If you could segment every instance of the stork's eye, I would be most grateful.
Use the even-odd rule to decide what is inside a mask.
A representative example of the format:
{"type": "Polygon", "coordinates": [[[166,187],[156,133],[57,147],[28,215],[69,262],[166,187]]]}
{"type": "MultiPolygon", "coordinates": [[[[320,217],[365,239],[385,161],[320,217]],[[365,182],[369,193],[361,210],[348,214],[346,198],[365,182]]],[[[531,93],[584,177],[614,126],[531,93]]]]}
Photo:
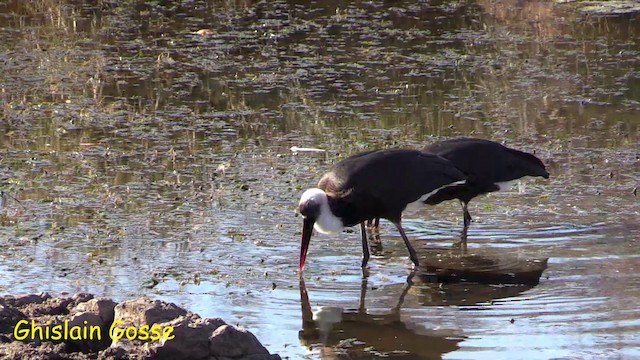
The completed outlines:
{"type": "Polygon", "coordinates": [[[309,208],[309,204],[310,203],[306,202],[302,204],[300,204],[299,208],[299,212],[302,216],[306,217],[308,216],[309,208]]]}
{"type": "Polygon", "coordinates": [[[304,217],[317,217],[318,214],[320,210],[320,208],[319,204],[311,199],[299,205],[299,213],[304,217]]]}

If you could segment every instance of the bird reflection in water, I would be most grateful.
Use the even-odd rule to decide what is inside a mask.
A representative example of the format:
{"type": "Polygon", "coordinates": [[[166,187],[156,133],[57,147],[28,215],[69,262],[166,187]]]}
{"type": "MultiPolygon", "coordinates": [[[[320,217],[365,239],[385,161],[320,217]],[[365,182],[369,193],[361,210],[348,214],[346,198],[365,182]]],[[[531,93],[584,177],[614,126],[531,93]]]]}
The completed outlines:
{"type": "Polygon", "coordinates": [[[503,260],[474,255],[452,255],[444,262],[448,267],[435,268],[428,262],[422,267],[410,273],[399,295],[395,306],[385,313],[369,314],[365,302],[368,285],[368,272],[364,269],[361,283],[359,304],[357,309],[327,306],[312,310],[304,279],[300,277],[300,295],[302,314],[302,328],[299,332],[299,339],[302,345],[314,350],[318,349],[322,359],[369,359],[379,357],[407,359],[439,359],[446,353],[457,350],[464,337],[457,331],[430,330],[406,316],[401,318],[401,309],[407,295],[414,296],[422,306],[445,306],[449,305],[466,306],[486,305],[497,299],[517,296],[537,285],[540,277],[547,265],[547,259],[503,260]],[[474,281],[469,281],[464,277],[470,277],[474,281]],[[513,270],[524,269],[519,272],[513,270]]]}
{"type": "Polygon", "coordinates": [[[396,305],[385,314],[369,314],[365,306],[365,301],[368,277],[365,273],[362,279],[359,306],[356,311],[339,307],[321,307],[313,312],[310,305],[304,279],[300,278],[300,291],[303,329],[298,333],[301,344],[310,348],[320,347],[320,354],[323,359],[368,359],[377,356],[406,359],[425,359],[440,358],[442,354],[456,350],[457,344],[463,339],[443,335],[421,334],[428,332],[425,328],[422,332],[416,324],[407,324],[401,320],[401,307],[408,292],[411,287],[414,273],[412,272],[400,294],[396,305]]]}

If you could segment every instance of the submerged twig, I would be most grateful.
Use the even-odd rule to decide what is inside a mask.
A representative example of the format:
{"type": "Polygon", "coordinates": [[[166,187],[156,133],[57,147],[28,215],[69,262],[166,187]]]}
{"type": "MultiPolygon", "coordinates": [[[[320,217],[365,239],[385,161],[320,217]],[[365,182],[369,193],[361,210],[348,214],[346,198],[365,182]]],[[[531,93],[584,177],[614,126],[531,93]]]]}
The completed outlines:
{"type": "Polygon", "coordinates": [[[4,206],[5,195],[16,201],[22,208],[26,210],[26,207],[16,198],[10,194],[4,191],[0,190],[0,208],[3,208],[4,206]]]}

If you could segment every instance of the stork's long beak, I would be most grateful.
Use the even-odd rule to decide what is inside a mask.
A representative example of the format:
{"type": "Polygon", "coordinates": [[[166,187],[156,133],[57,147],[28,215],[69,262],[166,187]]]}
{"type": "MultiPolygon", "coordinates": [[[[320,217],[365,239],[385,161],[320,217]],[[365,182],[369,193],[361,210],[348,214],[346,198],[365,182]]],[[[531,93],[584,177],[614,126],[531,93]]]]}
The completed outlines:
{"type": "Polygon", "coordinates": [[[309,244],[313,230],[314,225],[315,221],[309,218],[304,218],[303,222],[303,226],[301,240],[301,246],[299,264],[299,269],[300,273],[302,273],[304,266],[308,249],[309,244]]]}

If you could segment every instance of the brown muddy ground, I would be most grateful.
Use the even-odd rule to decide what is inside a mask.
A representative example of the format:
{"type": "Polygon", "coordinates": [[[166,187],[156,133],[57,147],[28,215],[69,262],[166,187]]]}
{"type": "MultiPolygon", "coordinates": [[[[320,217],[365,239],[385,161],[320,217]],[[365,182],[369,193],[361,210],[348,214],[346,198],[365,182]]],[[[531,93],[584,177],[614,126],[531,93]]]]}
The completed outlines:
{"type": "MultiPolygon", "coordinates": [[[[30,2],[10,1],[0,4],[0,180],[0,293],[87,291],[119,300],[142,295],[173,301],[206,317],[218,316],[251,329],[270,351],[291,358],[366,358],[388,356],[410,359],[582,358],[640,358],[640,274],[640,202],[637,194],[640,183],[640,17],[622,3],[607,13],[599,4],[501,1],[417,2],[412,1],[324,2],[289,1],[93,2],[43,0],[30,2]],[[364,275],[359,268],[360,244],[357,230],[336,236],[314,236],[303,283],[296,276],[301,221],[294,213],[301,190],[312,186],[332,163],[348,154],[365,149],[396,146],[418,147],[425,143],[455,136],[473,136],[496,140],[535,153],[549,165],[550,181],[525,179],[511,191],[475,199],[470,210],[476,221],[470,229],[468,253],[490,270],[502,271],[549,258],[538,284],[433,283],[433,278],[411,275],[404,246],[392,226],[382,223],[383,250],[364,275]],[[291,153],[291,146],[326,148],[327,154],[291,153]]],[[[452,247],[463,221],[458,204],[450,203],[406,215],[408,236],[425,259],[460,255],[452,247]]]]}

